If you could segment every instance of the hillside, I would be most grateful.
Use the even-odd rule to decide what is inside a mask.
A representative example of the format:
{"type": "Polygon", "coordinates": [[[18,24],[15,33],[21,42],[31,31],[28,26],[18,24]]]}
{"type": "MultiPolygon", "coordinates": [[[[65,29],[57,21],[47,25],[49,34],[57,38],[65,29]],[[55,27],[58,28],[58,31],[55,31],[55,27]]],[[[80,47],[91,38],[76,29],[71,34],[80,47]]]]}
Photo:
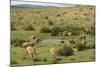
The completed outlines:
{"type": "Polygon", "coordinates": [[[71,27],[72,29],[71,31],[75,29],[82,29],[83,32],[83,29],[88,28],[90,30],[94,28],[95,20],[95,7],[93,6],[74,6],[72,7],[56,8],[11,8],[11,22],[12,30],[32,30],[39,31],[44,27],[45,27],[51,30],[54,26],[57,26],[64,30],[69,30],[71,27]]]}

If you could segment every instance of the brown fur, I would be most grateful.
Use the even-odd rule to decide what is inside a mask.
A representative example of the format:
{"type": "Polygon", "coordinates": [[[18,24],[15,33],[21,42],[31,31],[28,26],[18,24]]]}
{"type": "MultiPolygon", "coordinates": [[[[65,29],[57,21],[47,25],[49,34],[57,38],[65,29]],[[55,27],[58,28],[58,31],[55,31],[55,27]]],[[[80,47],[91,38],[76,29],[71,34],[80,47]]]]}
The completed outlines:
{"type": "Polygon", "coordinates": [[[72,34],[72,32],[68,32],[68,36],[71,36],[72,34]]]}
{"type": "Polygon", "coordinates": [[[71,40],[69,41],[71,45],[71,46],[75,48],[77,44],[77,41],[75,40],[71,40]]]}
{"type": "Polygon", "coordinates": [[[41,42],[41,39],[37,38],[33,35],[31,36],[29,41],[23,43],[22,46],[24,49],[25,53],[29,55],[30,56],[32,56],[30,57],[34,59],[36,55],[36,45],[39,45],[37,44],[41,42]],[[33,46],[33,47],[32,48],[32,46],[33,46]]]}
{"type": "Polygon", "coordinates": [[[34,46],[36,44],[33,42],[24,42],[22,45],[23,48],[26,48],[28,46],[34,46]]]}
{"type": "Polygon", "coordinates": [[[30,41],[32,41],[36,39],[36,37],[37,36],[33,35],[30,37],[30,41]]]}
{"type": "Polygon", "coordinates": [[[51,54],[54,61],[56,61],[56,49],[55,48],[51,48],[50,51],[51,54]]]}
{"type": "Polygon", "coordinates": [[[36,36],[31,36],[30,39],[30,41],[27,41],[22,44],[22,47],[25,48],[28,46],[33,46],[41,42],[41,39],[34,37],[36,36]]]}
{"type": "Polygon", "coordinates": [[[75,40],[71,40],[69,41],[72,47],[76,47],[79,43],[80,44],[86,45],[86,37],[87,36],[83,35],[81,36],[80,37],[80,38],[75,40]]]}
{"type": "Polygon", "coordinates": [[[66,32],[65,30],[63,33],[63,36],[67,36],[68,34],[67,30],[66,32]]]}
{"type": "Polygon", "coordinates": [[[26,49],[28,55],[33,61],[35,59],[36,55],[36,48],[31,46],[27,46],[26,49]]]}
{"type": "Polygon", "coordinates": [[[86,41],[86,35],[82,35],[79,39],[81,42],[86,41]]]}
{"type": "Polygon", "coordinates": [[[77,42],[77,44],[82,44],[86,46],[86,35],[82,35],[82,37],[81,35],[77,42]]]}
{"type": "Polygon", "coordinates": [[[37,45],[40,43],[41,43],[41,39],[37,38],[36,37],[35,41],[37,45]]]}

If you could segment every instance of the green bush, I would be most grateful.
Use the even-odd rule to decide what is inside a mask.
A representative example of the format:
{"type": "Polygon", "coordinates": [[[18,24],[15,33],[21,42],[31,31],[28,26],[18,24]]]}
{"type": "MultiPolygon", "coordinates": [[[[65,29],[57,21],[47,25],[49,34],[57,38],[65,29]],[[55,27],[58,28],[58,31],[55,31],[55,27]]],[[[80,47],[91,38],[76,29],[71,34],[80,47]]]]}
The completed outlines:
{"type": "Polygon", "coordinates": [[[61,56],[66,56],[73,55],[73,51],[74,52],[71,46],[64,45],[61,49],[58,50],[57,54],[61,56]]]}
{"type": "Polygon", "coordinates": [[[86,45],[87,50],[88,49],[92,49],[95,48],[95,43],[91,43],[90,41],[90,43],[86,45]]]}
{"type": "Polygon", "coordinates": [[[13,26],[11,26],[11,30],[13,30],[13,31],[17,29],[13,26]]]}
{"type": "Polygon", "coordinates": [[[35,30],[35,28],[30,24],[29,24],[25,26],[24,29],[24,30],[28,31],[35,30]]]}
{"type": "Polygon", "coordinates": [[[62,30],[66,30],[72,32],[72,35],[77,35],[81,34],[82,28],[80,26],[76,25],[69,25],[67,26],[62,28],[62,30]]]}
{"type": "Polygon", "coordinates": [[[91,25],[91,26],[84,27],[82,30],[84,30],[82,31],[86,33],[84,34],[89,34],[93,36],[95,35],[95,25],[91,25]],[[87,31],[85,29],[86,27],[87,31]],[[88,27],[88,28],[87,29],[87,27],[88,27]]]}
{"type": "Polygon", "coordinates": [[[10,64],[19,64],[14,60],[9,61],[12,63],[10,64]]]}
{"type": "Polygon", "coordinates": [[[12,46],[16,47],[20,47],[24,41],[25,40],[16,39],[12,39],[11,42],[12,46]]]}
{"type": "Polygon", "coordinates": [[[11,25],[11,30],[16,30],[16,28],[14,22],[12,22],[11,25]]]}
{"type": "Polygon", "coordinates": [[[52,64],[57,64],[59,62],[56,60],[52,60],[52,64]]]}
{"type": "Polygon", "coordinates": [[[92,25],[91,28],[91,33],[90,34],[95,36],[95,25],[92,25]]]}
{"type": "Polygon", "coordinates": [[[82,51],[82,50],[86,49],[86,44],[79,43],[79,45],[78,43],[76,47],[78,51],[82,51]]]}
{"type": "Polygon", "coordinates": [[[40,31],[42,33],[50,33],[51,32],[50,28],[49,28],[45,26],[41,28],[40,31]]]}
{"type": "Polygon", "coordinates": [[[48,22],[49,25],[54,25],[54,24],[50,19],[48,22]]]}
{"type": "Polygon", "coordinates": [[[87,45],[86,47],[87,49],[91,49],[95,48],[95,45],[87,45]]]}
{"type": "Polygon", "coordinates": [[[51,30],[51,35],[53,36],[57,36],[59,31],[60,32],[63,30],[61,28],[57,26],[53,26],[51,30]]]}

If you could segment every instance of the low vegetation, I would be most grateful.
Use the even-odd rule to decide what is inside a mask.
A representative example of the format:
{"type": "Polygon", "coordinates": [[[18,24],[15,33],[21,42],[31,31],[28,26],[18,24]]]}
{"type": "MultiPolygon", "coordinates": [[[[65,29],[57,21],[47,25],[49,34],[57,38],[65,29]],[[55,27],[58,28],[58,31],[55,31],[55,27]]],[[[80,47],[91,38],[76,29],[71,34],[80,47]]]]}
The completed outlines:
{"type": "Polygon", "coordinates": [[[64,56],[68,56],[73,55],[73,51],[74,52],[72,47],[67,45],[63,45],[63,47],[58,50],[58,55],[64,56]]]}

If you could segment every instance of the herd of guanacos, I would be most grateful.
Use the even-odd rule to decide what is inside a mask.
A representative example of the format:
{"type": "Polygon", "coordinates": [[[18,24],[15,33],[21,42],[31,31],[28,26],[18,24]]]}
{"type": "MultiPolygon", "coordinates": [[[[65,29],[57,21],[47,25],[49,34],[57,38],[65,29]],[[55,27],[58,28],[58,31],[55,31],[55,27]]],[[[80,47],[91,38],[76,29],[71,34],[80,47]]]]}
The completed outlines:
{"type": "MultiPolygon", "coordinates": [[[[32,59],[30,60],[34,61],[36,57],[36,50],[37,46],[41,41],[42,40],[38,38],[34,35],[31,35],[30,38],[30,40],[23,43],[22,44],[21,46],[25,52],[25,55],[27,55],[32,59]]],[[[86,35],[81,35],[83,36],[79,36],[81,37],[76,40],[71,40],[69,41],[72,47],[78,46],[76,45],[79,43],[86,43],[86,35]]],[[[56,50],[53,46],[51,49],[50,47],[50,52],[53,60],[56,60],[56,53],[57,55],[56,50]]],[[[66,31],[62,32],[58,32],[58,36],[65,36],[63,37],[67,36],[71,36],[72,34],[72,32],[69,32],[66,31]]],[[[61,43],[64,43],[63,39],[62,41],[61,39],[61,43]]]]}

